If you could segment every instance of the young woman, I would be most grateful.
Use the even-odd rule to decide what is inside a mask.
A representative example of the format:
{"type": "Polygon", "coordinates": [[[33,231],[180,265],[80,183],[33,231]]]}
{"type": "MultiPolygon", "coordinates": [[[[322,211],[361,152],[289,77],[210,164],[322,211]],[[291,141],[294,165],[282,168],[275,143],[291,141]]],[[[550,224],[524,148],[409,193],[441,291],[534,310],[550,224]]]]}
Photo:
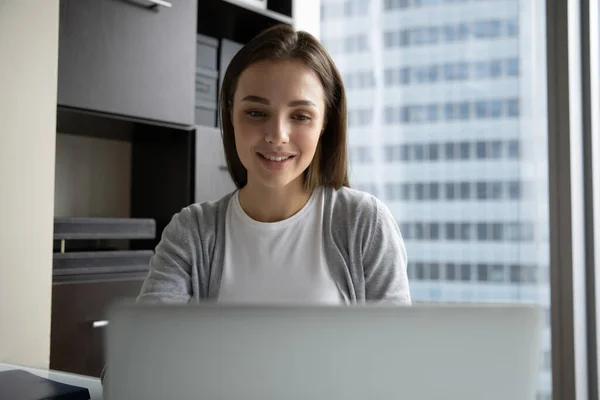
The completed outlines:
{"type": "Polygon", "coordinates": [[[350,189],[348,185],[346,135],[346,97],[340,74],[324,48],[312,35],[282,25],[268,29],[244,46],[232,60],[226,72],[221,92],[220,109],[223,143],[230,174],[238,189],[218,201],[191,205],[175,215],[164,231],[150,265],[150,271],[139,296],[139,301],[186,302],[210,301],[245,303],[276,303],[280,302],[342,304],[383,301],[409,305],[411,301],[406,269],[407,257],[403,241],[395,220],[384,204],[371,195],[350,189]]]}

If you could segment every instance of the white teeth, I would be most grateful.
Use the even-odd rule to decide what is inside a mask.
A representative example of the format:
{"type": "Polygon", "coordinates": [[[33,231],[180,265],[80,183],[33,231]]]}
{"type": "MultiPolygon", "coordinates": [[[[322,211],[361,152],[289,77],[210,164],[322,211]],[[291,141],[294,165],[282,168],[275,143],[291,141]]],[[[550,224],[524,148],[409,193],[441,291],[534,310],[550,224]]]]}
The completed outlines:
{"type": "Polygon", "coordinates": [[[290,158],[290,156],[276,157],[267,156],[266,158],[272,161],[283,161],[289,158],[290,158]]]}

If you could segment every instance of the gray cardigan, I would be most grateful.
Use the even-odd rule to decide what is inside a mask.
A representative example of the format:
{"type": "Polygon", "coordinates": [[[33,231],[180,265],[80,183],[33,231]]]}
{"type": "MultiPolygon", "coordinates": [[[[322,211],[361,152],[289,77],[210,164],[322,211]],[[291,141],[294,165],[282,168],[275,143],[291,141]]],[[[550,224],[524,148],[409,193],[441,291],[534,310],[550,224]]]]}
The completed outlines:
{"type": "MultiPolygon", "coordinates": [[[[411,304],[407,273],[407,256],[402,237],[397,224],[387,207],[372,195],[348,188],[335,189],[325,188],[323,235],[326,262],[341,295],[346,303],[361,303],[367,301],[387,301],[399,304],[411,304]]],[[[225,247],[225,224],[226,212],[232,193],[219,200],[188,206],[174,216],[163,232],[162,237],[150,262],[150,270],[138,298],[138,302],[195,302],[218,299],[225,247]]]]}

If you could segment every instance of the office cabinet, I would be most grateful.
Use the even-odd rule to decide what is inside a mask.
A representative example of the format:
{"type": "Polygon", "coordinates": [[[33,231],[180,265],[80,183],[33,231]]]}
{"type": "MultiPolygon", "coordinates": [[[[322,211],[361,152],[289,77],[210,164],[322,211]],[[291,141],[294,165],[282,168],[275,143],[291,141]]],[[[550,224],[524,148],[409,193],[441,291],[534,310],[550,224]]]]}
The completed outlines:
{"type": "Polygon", "coordinates": [[[112,302],[134,298],[138,295],[147,272],[139,272],[131,275],[126,279],[118,278],[124,274],[116,274],[92,281],[78,280],[53,284],[52,295],[50,369],[92,376],[99,377],[106,361],[104,355],[104,345],[105,331],[109,322],[106,315],[107,309],[112,302]]]}
{"type": "Polygon", "coordinates": [[[197,0],[71,0],[61,0],[60,7],[58,90],[58,105],[116,115],[193,126],[196,52],[197,0]]]}

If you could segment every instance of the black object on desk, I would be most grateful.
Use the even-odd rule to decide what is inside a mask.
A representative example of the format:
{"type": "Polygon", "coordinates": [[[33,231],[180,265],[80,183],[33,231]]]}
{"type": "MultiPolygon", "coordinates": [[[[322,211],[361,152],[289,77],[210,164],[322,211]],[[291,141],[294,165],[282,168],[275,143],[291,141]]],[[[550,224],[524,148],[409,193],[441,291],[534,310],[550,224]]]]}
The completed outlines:
{"type": "Polygon", "coordinates": [[[0,372],[0,400],[90,400],[90,394],[88,389],[58,382],[43,378],[23,370],[11,370],[0,372]]]}

